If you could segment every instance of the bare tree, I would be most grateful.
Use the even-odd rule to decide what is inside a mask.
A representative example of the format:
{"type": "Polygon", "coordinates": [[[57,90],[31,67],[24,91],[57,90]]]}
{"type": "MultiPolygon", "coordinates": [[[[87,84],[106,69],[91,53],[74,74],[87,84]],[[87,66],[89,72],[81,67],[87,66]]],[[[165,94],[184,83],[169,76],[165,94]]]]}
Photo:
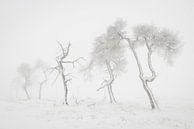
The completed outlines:
{"type": "Polygon", "coordinates": [[[36,64],[34,68],[37,72],[38,69],[40,73],[41,71],[41,74],[44,76],[40,78],[42,79],[38,81],[39,87],[39,92],[38,96],[39,94],[38,98],[41,99],[42,97],[42,89],[44,85],[47,81],[48,80],[47,75],[48,71],[48,67],[45,62],[39,59],[36,63],[36,64]]]}
{"type": "Polygon", "coordinates": [[[31,83],[30,79],[31,77],[31,73],[32,71],[29,64],[25,63],[22,63],[18,68],[18,72],[23,79],[24,79],[24,83],[22,84],[22,88],[23,88],[28,99],[30,99],[31,98],[29,94],[28,90],[27,90],[31,83]]]}
{"type": "Polygon", "coordinates": [[[61,53],[60,55],[56,57],[57,66],[50,69],[52,69],[51,73],[54,69],[55,70],[59,73],[58,74],[54,82],[55,82],[58,77],[58,75],[61,75],[63,83],[64,89],[64,100],[63,104],[69,105],[68,104],[67,98],[68,96],[68,82],[69,82],[73,79],[70,76],[72,75],[64,72],[66,72],[65,69],[65,65],[70,64],[74,67],[73,68],[75,67],[75,63],[79,63],[80,60],[85,58],[81,57],[74,60],[67,60],[66,58],[68,57],[70,50],[71,43],[70,45],[70,42],[66,48],[62,47],[64,46],[58,41],[57,42],[60,48],[61,53]]]}
{"type": "Polygon", "coordinates": [[[124,48],[120,43],[121,39],[117,32],[121,32],[122,30],[125,26],[124,24],[119,24],[119,22],[117,20],[115,23],[107,28],[107,32],[104,34],[103,34],[96,38],[94,45],[94,48],[91,57],[91,61],[89,67],[87,68],[91,70],[91,69],[96,66],[99,66],[106,69],[105,71],[108,72],[109,78],[110,79],[105,79],[102,83],[103,86],[98,89],[97,91],[106,87],[107,87],[110,100],[111,103],[116,103],[116,100],[113,93],[112,86],[112,85],[115,80],[117,73],[124,70],[126,63],[126,61],[124,57],[124,48]]]}
{"type": "Polygon", "coordinates": [[[156,77],[156,73],[152,64],[152,56],[153,52],[156,52],[163,56],[168,62],[172,62],[172,58],[180,49],[179,41],[177,35],[178,34],[175,34],[166,29],[160,29],[152,25],[138,25],[133,28],[134,38],[136,39],[131,39],[128,37],[127,37],[120,33],[118,33],[122,39],[126,40],[127,41],[129,46],[132,51],[136,61],[139,71],[139,78],[141,79],[143,86],[143,87],[147,94],[149,98],[152,110],[153,109],[158,108],[159,110],[159,107],[155,98],[148,84],[149,83],[154,81],[156,77]],[[147,54],[148,65],[151,72],[151,76],[145,76],[143,72],[142,67],[139,60],[137,53],[134,49],[138,46],[144,46],[148,49],[147,54]]]}

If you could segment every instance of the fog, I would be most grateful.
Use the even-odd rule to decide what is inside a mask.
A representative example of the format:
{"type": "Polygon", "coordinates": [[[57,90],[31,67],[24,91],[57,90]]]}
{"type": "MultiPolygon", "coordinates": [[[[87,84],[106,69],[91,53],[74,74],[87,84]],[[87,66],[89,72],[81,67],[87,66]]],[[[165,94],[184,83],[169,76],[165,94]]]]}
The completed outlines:
{"type": "MultiPolygon", "coordinates": [[[[161,57],[155,56],[154,59],[154,66],[157,71],[158,76],[151,86],[157,98],[165,98],[169,99],[180,98],[193,98],[194,88],[194,80],[193,76],[194,70],[194,59],[193,54],[194,46],[193,42],[194,26],[194,1],[190,0],[148,0],[144,1],[138,0],[97,0],[93,1],[89,0],[59,0],[55,1],[47,0],[0,0],[0,68],[0,98],[6,98],[10,96],[10,89],[11,83],[17,72],[17,67],[23,62],[27,62],[33,66],[38,59],[42,59],[52,66],[56,66],[55,59],[58,50],[58,46],[56,40],[63,42],[65,44],[70,41],[72,45],[71,57],[74,58],[81,56],[89,60],[93,42],[96,37],[105,32],[106,28],[116,20],[116,18],[120,17],[127,21],[129,32],[133,25],[146,23],[153,24],[160,27],[165,27],[179,33],[181,41],[184,45],[183,49],[179,55],[175,59],[174,64],[170,66],[164,63],[161,57]]],[[[139,82],[137,68],[133,57],[129,50],[128,55],[128,63],[129,61],[127,72],[117,79],[114,85],[115,96],[120,100],[126,99],[132,99],[140,97],[147,97],[144,92],[140,80],[139,82]]],[[[76,93],[83,97],[84,96],[96,98],[101,92],[96,93],[95,91],[100,85],[100,79],[87,81],[81,75],[70,84],[79,89],[76,93]]],[[[101,78],[100,74],[95,78],[101,78]]]]}

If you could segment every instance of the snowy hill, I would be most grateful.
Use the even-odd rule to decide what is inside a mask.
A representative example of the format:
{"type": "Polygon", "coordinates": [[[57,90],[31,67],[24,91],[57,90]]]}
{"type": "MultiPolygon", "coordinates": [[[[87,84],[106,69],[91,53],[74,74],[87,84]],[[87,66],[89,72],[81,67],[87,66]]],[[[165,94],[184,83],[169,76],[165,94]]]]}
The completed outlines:
{"type": "Polygon", "coordinates": [[[0,129],[194,129],[194,103],[190,103],[193,101],[181,101],[172,103],[163,101],[161,104],[162,111],[153,111],[144,105],[140,103],[116,104],[114,105],[106,103],[83,103],[79,105],[73,105],[67,106],[56,104],[52,102],[46,101],[21,101],[13,102],[0,100],[0,129]]]}

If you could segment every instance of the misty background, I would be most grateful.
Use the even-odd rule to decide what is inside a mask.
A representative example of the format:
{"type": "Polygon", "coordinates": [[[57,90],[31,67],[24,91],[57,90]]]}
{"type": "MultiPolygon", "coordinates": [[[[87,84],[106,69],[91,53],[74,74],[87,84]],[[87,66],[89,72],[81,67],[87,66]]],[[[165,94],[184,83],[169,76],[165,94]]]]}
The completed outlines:
{"type": "MultiPolygon", "coordinates": [[[[161,27],[165,27],[179,33],[181,41],[184,45],[182,52],[177,57],[172,66],[167,65],[162,58],[155,56],[153,64],[157,72],[158,77],[156,79],[151,85],[150,87],[155,94],[156,98],[163,98],[172,99],[176,98],[181,99],[193,99],[194,87],[194,79],[193,75],[194,71],[194,58],[193,54],[194,46],[194,40],[193,36],[194,32],[194,1],[190,0],[165,0],[161,1],[155,0],[146,0],[144,1],[138,0],[82,0],[5,0],[0,0],[0,72],[0,98],[8,98],[11,94],[10,89],[13,78],[17,76],[17,68],[22,62],[26,62],[33,66],[38,59],[41,59],[51,66],[56,66],[55,58],[59,49],[56,40],[63,42],[65,46],[70,41],[72,45],[70,52],[72,59],[81,56],[85,58],[89,61],[93,43],[95,38],[106,31],[106,28],[114,22],[116,18],[120,17],[127,21],[128,27],[128,31],[130,32],[132,26],[138,24],[149,23],[161,27]]],[[[137,67],[132,55],[129,50],[126,54],[129,64],[126,72],[117,79],[113,85],[115,96],[119,101],[124,100],[132,100],[135,98],[147,98],[146,94],[144,93],[142,85],[138,77],[137,67]]],[[[96,92],[96,90],[100,85],[102,79],[100,74],[89,81],[86,82],[81,74],[78,74],[76,78],[72,82],[69,87],[73,86],[75,91],[72,93],[77,97],[98,97],[99,93],[102,97],[103,92],[96,92]]],[[[57,91],[60,92],[60,87],[57,91]]],[[[77,69],[80,67],[78,64],[77,69]]]]}

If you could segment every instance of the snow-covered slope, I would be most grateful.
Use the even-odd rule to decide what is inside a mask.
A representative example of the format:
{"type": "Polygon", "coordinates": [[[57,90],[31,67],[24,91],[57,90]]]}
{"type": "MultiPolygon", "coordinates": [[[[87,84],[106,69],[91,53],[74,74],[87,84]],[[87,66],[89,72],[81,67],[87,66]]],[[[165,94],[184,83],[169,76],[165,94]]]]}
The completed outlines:
{"type": "Polygon", "coordinates": [[[71,105],[69,106],[57,105],[52,102],[46,101],[19,101],[15,102],[7,101],[0,101],[0,129],[194,129],[194,101],[192,104],[189,100],[187,101],[181,101],[172,103],[168,102],[164,102],[160,103],[162,110],[160,111],[152,111],[146,106],[141,103],[137,103],[117,104],[113,105],[105,103],[97,103],[91,102],[83,103],[79,105],[71,105]]]}

